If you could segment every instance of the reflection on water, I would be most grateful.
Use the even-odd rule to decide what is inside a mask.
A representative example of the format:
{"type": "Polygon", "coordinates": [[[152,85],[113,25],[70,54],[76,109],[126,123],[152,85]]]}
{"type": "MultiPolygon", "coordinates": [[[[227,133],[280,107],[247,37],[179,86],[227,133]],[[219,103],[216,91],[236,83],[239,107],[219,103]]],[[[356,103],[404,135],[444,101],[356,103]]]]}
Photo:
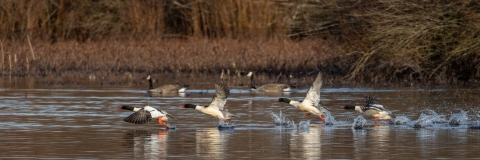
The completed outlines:
{"type": "Polygon", "coordinates": [[[302,99],[305,95],[306,89],[293,91],[289,93],[272,94],[252,93],[246,89],[233,88],[227,104],[230,111],[239,116],[231,121],[236,124],[234,130],[217,130],[217,120],[192,110],[179,110],[178,105],[187,103],[209,104],[214,93],[213,88],[197,89],[190,89],[183,95],[175,95],[151,97],[146,94],[144,87],[120,86],[115,87],[95,86],[66,86],[47,89],[29,89],[15,88],[7,86],[1,90],[0,117],[0,142],[0,159],[19,159],[170,159],[257,159],[261,158],[280,159],[401,159],[449,158],[454,159],[477,158],[480,147],[480,130],[467,128],[479,124],[478,119],[479,90],[471,89],[400,89],[328,88],[322,89],[322,105],[330,109],[331,115],[338,122],[333,125],[325,125],[315,117],[302,118],[304,114],[287,104],[272,103],[280,97],[288,97],[294,99],[302,99]],[[363,96],[377,96],[382,103],[401,118],[396,125],[385,124],[374,125],[371,118],[362,123],[363,128],[351,129],[355,119],[360,115],[356,112],[346,112],[337,108],[341,105],[352,103],[363,103],[363,96]],[[142,106],[149,105],[160,108],[176,117],[176,130],[166,130],[156,122],[139,125],[124,123],[122,119],[132,113],[117,110],[117,106],[124,104],[142,106]],[[290,120],[300,127],[278,127],[268,113],[275,113],[280,118],[290,120]],[[421,122],[425,127],[413,128],[415,122],[421,122]]]}
{"type": "Polygon", "coordinates": [[[164,158],[167,156],[167,149],[168,131],[162,130],[158,131],[158,133],[152,132],[148,130],[131,130],[126,133],[125,138],[127,142],[133,149],[133,154],[135,158],[155,159],[164,158]]]}
{"type": "Polygon", "coordinates": [[[321,159],[322,150],[321,135],[321,134],[323,130],[317,129],[312,129],[307,132],[303,132],[298,135],[299,139],[301,139],[300,146],[302,151],[302,155],[297,157],[303,157],[309,159],[321,159]]]}
{"type": "Polygon", "coordinates": [[[228,139],[230,135],[233,131],[231,130],[221,130],[221,131],[215,128],[211,128],[213,129],[202,130],[198,130],[196,133],[196,153],[198,157],[212,159],[225,159],[227,153],[228,139]]]}

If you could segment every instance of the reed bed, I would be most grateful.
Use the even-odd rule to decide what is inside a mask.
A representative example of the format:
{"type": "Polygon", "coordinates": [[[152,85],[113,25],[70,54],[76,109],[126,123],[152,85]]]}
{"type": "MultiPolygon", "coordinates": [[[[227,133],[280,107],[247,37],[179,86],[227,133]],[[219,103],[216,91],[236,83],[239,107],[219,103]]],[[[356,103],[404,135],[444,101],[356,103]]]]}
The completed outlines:
{"type": "Polygon", "coordinates": [[[32,42],[36,57],[33,61],[29,44],[8,43],[9,48],[5,52],[17,52],[17,61],[11,71],[6,70],[4,76],[10,75],[19,76],[49,76],[60,77],[69,73],[78,73],[78,78],[85,78],[92,73],[99,77],[106,77],[110,74],[119,76],[126,73],[146,75],[148,73],[156,74],[163,73],[197,73],[214,75],[220,77],[222,70],[229,76],[243,75],[250,71],[255,71],[259,74],[264,74],[274,77],[281,75],[293,75],[297,77],[302,77],[314,71],[324,70],[328,73],[343,75],[346,69],[329,69],[327,61],[335,54],[328,54],[330,49],[311,41],[294,42],[288,41],[255,40],[243,41],[230,39],[212,40],[208,39],[176,40],[143,41],[120,41],[86,42],[79,43],[74,41],[51,44],[42,41],[32,42]]]}
{"type": "Polygon", "coordinates": [[[52,0],[0,0],[1,74],[5,76],[47,76],[60,77],[64,80],[81,78],[93,74],[103,77],[115,77],[104,83],[120,83],[131,80],[136,81],[136,75],[149,73],[202,74],[218,75],[223,71],[235,77],[250,70],[278,80],[284,75],[293,75],[297,77],[308,77],[311,72],[321,71],[326,74],[326,83],[335,84],[351,83],[368,84],[397,83],[406,84],[424,83],[431,84],[454,84],[477,83],[480,78],[480,29],[478,25],[480,18],[480,1],[450,1],[384,0],[360,1],[352,0],[300,1],[278,0],[252,1],[234,0],[216,1],[182,0],[165,1],[151,0],[138,1],[132,0],[80,0],[74,1],[52,0]]]}

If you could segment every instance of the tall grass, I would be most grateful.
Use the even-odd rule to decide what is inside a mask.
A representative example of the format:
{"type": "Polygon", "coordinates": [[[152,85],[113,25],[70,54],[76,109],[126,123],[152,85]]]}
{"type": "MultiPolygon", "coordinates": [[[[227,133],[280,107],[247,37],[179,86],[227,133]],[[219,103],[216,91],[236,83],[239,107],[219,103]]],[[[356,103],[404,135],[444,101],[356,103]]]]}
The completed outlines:
{"type": "Polygon", "coordinates": [[[252,70],[274,74],[293,73],[299,74],[317,70],[327,72],[338,81],[366,83],[398,82],[443,83],[476,82],[480,79],[480,47],[479,43],[480,1],[454,1],[380,0],[364,1],[350,0],[300,1],[278,0],[253,1],[233,0],[212,1],[188,0],[159,1],[155,0],[78,0],[74,1],[58,0],[2,0],[0,4],[0,39],[3,43],[2,62],[3,74],[25,75],[29,72],[34,75],[57,74],[71,71],[102,72],[106,70],[110,72],[190,72],[217,73],[222,70],[241,71],[252,70]],[[32,48],[27,47],[28,36],[32,41],[32,48]],[[8,65],[12,65],[12,69],[7,71],[8,65]]]}
{"type": "Polygon", "coordinates": [[[51,41],[77,40],[81,41],[111,38],[142,38],[175,37],[228,37],[241,38],[256,37],[260,36],[265,37],[284,36],[287,30],[286,24],[289,16],[289,5],[284,5],[275,0],[255,1],[230,0],[222,1],[178,0],[171,1],[147,0],[138,1],[134,0],[78,0],[74,1],[56,0],[5,0],[0,2],[0,37],[16,40],[24,40],[25,34],[29,34],[33,37],[51,41]]]}

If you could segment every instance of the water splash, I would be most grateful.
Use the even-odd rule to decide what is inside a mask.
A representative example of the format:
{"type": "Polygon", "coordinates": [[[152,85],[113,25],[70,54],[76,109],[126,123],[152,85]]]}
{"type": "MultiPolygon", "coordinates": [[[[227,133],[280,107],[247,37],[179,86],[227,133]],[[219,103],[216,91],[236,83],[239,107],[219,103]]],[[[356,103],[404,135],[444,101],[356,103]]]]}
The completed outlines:
{"type": "Polygon", "coordinates": [[[226,130],[230,129],[234,129],[235,125],[234,127],[234,123],[231,123],[227,121],[223,122],[220,120],[219,120],[218,124],[218,128],[219,130],[223,130],[228,129],[226,130]]]}
{"type": "Polygon", "coordinates": [[[168,129],[176,129],[176,126],[174,125],[168,124],[167,122],[168,129]]]}
{"type": "Polygon", "coordinates": [[[325,125],[333,125],[337,122],[336,121],[330,112],[328,110],[326,111],[325,111],[323,115],[325,119],[325,125]]]}
{"type": "Polygon", "coordinates": [[[300,121],[298,125],[298,128],[300,132],[308,132],[310,127],[310,120],[305,120],[307,121],[300,121]]]}
{"type": "Polygon", "coordinates": [[[275,121],[275,125],[278,126],[282,126],[290,128],[295,128],[298,126],[296,126],[294,121],[289,119],[284,116],[283,116],[281,111],[280,110],[278,114],[277,114],[272,111],[269,111],[270,117],[275,121]]]}
{"type": "Polygon", "coordinates": [[[394,124],[399,125],[405,124],[406,122],[410,121],[410,119],[403,115],[399,116],[395,116],[397,117],[394,119],[394,124]]]}
{"type": "Polygon", "coordinates": [[[467,123],[468,117],[468,116],[466,112],[462,110],[461,109],[460,113],[455,113],[451,115],[449,122],[450,125],[458,125],[465,124],[466,121],[467,123]]]}
{"type": "Polygon", "coordinates": [[[468,126],[470,127],[467,128],[472,129],[480,129],[480,121],[477,121],[475,122],[468,126]]]}
{"type": "Polygon", "coordinates": [[[360,115],[356,118],[355,118],[353,123],[351,129],[355,130],[358,129],[363,129],[365,124],[367,123],[367,120],[361,115],[360,115]]]}
{"type": "Polygon", "coordinates": [[[422,113],[419,118],[414,124],[413,127],[416,128],[423,128],[428,126],[432,126],[433,124],[437,124],[446,123],[447,121],[443,115],[438,115],[435,111],[431,110],[427,110],[428,114],[426,113],[422,113]]]}

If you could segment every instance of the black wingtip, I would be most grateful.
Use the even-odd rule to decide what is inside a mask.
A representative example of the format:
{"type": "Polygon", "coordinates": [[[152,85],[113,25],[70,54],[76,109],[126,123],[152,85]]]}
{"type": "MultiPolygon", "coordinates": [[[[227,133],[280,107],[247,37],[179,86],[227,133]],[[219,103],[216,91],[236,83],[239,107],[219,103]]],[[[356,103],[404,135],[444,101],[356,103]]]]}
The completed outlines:
{"type": "Polygon", "coordinates": [[[365,96],[365,101],[367,105],[370,104],[375,104],[377,100],[373,97],[369,96],[367,96],[366,98],[365,96]]]}

